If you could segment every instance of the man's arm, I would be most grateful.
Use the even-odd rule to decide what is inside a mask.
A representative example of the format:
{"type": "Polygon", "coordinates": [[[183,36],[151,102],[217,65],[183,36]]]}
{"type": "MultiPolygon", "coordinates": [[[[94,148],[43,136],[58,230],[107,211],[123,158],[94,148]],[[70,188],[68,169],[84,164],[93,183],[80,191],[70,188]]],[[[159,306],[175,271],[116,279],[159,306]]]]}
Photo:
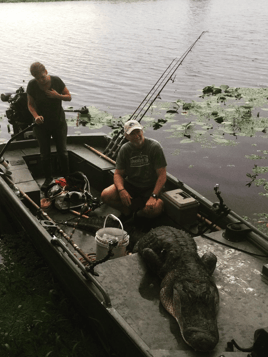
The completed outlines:
{"type": "Polygon", "coordinates": [[[42,124],[44,120],[45,119],[36,112],[36,111],[34,98],[31,95],[27,94],[27,96],[28,108],[30,112],[33,116],[36,123],[38,124],[42,124]]]}
{"type": "Polygon", "coordinates": [[[114,175],[114,183],[118,191],[120,191],[124,189],[124,182],[125,170],[122,170],[116,169],[114,175]]]}
{"type": "MultiPolygon", "coordinates": [[[[146,203],[144,210],[150,217],[152,213],[154,215],[156,211],[158,211],[157,215],[162,212],[163,206],[163,201],[160,199],[154,198],[151,195],[146,203]]],[[[163,167],[156,170],[158,176],[153,192],[155,194],[158,196],[166,181],[166,167],[163,167]]]]}
{"type": "Polygon", "coordinates": [[[114,175],[114,184],[116,187],[119,194],[119,196],[123,205],[128,207],[129,206],[131,205],[131,198],[132,198],[128,192],[124,187],[124,182],[125,170],[122,170],[116,169],[114,175]]]}
{"type": "Polygon", "coordinates": [[[163,167],[156,170],[158,178],[157,179],[153,193],[155,193],[157,196],[160,193],[166,182],[166,167],[163,167]]]}

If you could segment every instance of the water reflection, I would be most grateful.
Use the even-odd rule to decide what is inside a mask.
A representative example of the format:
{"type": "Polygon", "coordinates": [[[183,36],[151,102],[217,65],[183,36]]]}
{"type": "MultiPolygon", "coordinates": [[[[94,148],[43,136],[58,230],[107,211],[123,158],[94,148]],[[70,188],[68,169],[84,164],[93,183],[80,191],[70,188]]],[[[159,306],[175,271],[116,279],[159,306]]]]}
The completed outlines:
{"type": "MultiPolygon", "coordinates": [[[[2,35],[0,39],[1,51],[0,58],[1,74],[0,93],[13,91],[30,80],[29,67],[33,61],[43,61],[50,73],[62,77],[73,95],[72,105],[79,108],[85,105],[92,105],[118,116],[132,113],[174,57],[181,56],[204,29],[208,32],[189,55],[177,73],[175,82],[168,84],[162,94],[162,99],[166,101],[181,99],[188,101],[197,99],[203,87],[213,84],[217,85],[226,84],[233,87],[266,87],[267,62],[268,52],[266,35],[268,31],[268,9],[266,0],[212,0],[195,1],[191,0],[155,0],[115,1],[97,1],[33,3],[0,3],[1,15],[0,30],[2,35]]],[[[160,137],[168,155],[171,173],[201,190],[206,197],[216,182],[223,182],[223,190],[231,196],[232,208],[236,209],[249,194],[244,188],[246,180],[247,164],[244,159],[245,151],[250,150],[250,141],[242,145],[234,152],[220,147],[210,151],[199,146],[187,149],[163,133],[152,131],[150,135],[156,138],[160,137]],[[223,160],[228,157],[236,158],[236,163],[223,160]],[[177,157],[171,153],[179,149],[182,153],[177,157]]],[[[0,114],[5,111],[6,105],[0,101],[0,114]]],[[[5,126],[1,123],[3,136],[5,126]]],[[[261,141],[257,145],[264,145],[261,141]]]]}

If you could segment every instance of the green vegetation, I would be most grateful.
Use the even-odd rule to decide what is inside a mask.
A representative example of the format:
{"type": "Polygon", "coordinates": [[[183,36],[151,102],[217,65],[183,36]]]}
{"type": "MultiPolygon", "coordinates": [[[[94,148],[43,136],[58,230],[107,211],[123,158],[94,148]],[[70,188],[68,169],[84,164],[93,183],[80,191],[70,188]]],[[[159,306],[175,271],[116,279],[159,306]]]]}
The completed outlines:
{"type": "MultiPolygon", "coordinates": [[[[232,88],[227,85],[222,85],[218,87],[213,85],[204,87],[198,101],[186,102],[180,99],[173,103],[159,101],[153,104],[147,116],[143,117],[142,122],[145,128],[151,127],[155,130],[162,128],[164,132],[169,133],[169,137],[177,138],[180,144],[199,143],[202,147],[213,148],[223,145],[239,145],[239,138],[245,137],[258,138],[267,138],[268,124],[268,88],[232,88]]],[[[122,129],[123,122],[129,119],[130,115],[118,118],[114,118],[111,114],[101,111],[94,107],[88,107],[89,111],[89,115],[80,115],[78,120],[74,118],[70,120],[68,125],[74,126],[78,123],[90,129],[98,129],[107,126],[113,129],[112,135],[115,135],[118,131],[122,129]]],[[[268,181],[265,176],[268,171],[268,166],[261,166],[255,163],[253,169],[253,174],[249,173],[247,175],[251,180],[247,185],[250,187],[253,183],[258,187],[262,186],[265,192],[260,194],[268,197],[268,181]]],[[[244,157],[257,161],[268,158],[268,152],[257,150],[256,152],[244,157]]],[[[179,150],[175,149],[173,154],[179,154],[179,150]]],[[[253,141],[252,147],[257,146],[253,141]]]]}
{"type": "Polygon", "coordinates": [[[171,125],[167,131],[170,132],[172,137],[176,137],[180,139],[180,143],[199,142],[202,146],[209,147],[215,147],[215,144],[228,145],[237,145],[239,137],[246,136],[255,136],[265,134],[268,127],[268,119],[265,115],[260,115],[260,112],[266,114],[268,108],[254,109],[267,104],[267,99],[268,93],[267,89],[229,88],[226,84],[220,87],[210,86],[203,88],[203,93],[200,97],[202,101],[193,101],[190,103],[186,103],[180,99],[173,103],[173,107],[167,110],[165,117],[171,125]]]}
{"type": "MultiPolygon", "coordinates": [[[[254,142],[254,138],[263,138],[267,139],[268,123],[268,89],[264,88],[231,88],[227,85],[223,85],[219,87],[211,86],[204,87],[199,101],[192,101],[190,104],[179,99],[176,102],[163,104],[159,111],[165,112],[164,119],[154,119],[153,116],[143,120],[155,129],[169,123],[169,127],[163,130],[170,133],[171,137],[178,138],[180,144],[199,143],[202,147],[214,148],[220,145],[239,145],[239,138],[244,137],[252,137],[252,147],[258,147],[254,142]]],[[[256,150],[253,154],[244,156],[248,159],[254,160],[253,174],[249,173],[246,176],[250,178],[249,187],[253,184],[258,187],[262,187],[264,191],[259,194],[268,197],[268,182],[267,178],[268,166],[263,166],[259,164],[261,160],[268,160],[268,150],[256,150]]],[[[174,154],[179,153],[178,149],[174,154]]]]}
{"type": "MultiPolygon", "coordinates": [[[[107,126],[113,129],[118,127],[124,118],[121,118],[117,119],[107,112],[105,111],[100,110],[97,108],[93,106],[88,106],[87,108],[89,112],[88,114],[80,114],[78,115],[80,116],[76,117],[67,118],[67,122],[68,126],[73,127],[79,127],[80,125],[89,129],[89,130],[94,129],[100,129],[107,126]]],[[[73,107],[67,107],[68,110],[73,109],[73,107]]]]}
{"type": "Polygon", "coordinates": [[[4,264],[0,264],[0,302],[1,306],[0,325],[0,355],[4,357],[81,357],[100,357],[111,356],[108,349],[100,339],[98,334],[99,328],[94,320],[89,327],[72,305],[54,279],[45,263],[35,250],[24,233],[16,235],[0,235],[0,252],[4,259],[4,264]]]}

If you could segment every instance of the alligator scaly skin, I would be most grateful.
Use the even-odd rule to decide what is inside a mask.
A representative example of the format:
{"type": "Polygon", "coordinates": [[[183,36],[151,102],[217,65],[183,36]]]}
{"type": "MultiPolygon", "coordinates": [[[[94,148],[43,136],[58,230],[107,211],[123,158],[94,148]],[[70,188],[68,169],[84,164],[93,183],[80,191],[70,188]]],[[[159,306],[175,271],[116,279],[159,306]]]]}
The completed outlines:
{"type": "Polygon", "coordinates": [[[140,239],[138,247],[139,252],[150,269],[156,273],[161,279],[160,300],[165,309],[177,320],[184,341],[196,351],[210,351],[214,349],[219,339],[216,316],[219,302],[219,297],[218,290],[211,276],[215,268],[217,259],[213,253],[207,253],[200,259],[194,239],[186,233],[173,227],[161,226],[152,230],[140,239]]]}

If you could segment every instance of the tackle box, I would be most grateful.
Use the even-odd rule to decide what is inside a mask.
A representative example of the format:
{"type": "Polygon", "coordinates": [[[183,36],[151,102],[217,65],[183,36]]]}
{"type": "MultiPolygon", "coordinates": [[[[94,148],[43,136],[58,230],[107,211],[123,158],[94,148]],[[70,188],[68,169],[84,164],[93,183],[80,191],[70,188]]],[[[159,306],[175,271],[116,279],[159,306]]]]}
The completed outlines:
{"type": "Polygon", "coordinates": [[[181,189],[174,189],[176,190],[167,191],[161,194],[161,199],[163,200],[166,213],[176,222],[181,225],[194,223],[197,218],[197,214],[199,203],[192,197],[181,189]]]}

